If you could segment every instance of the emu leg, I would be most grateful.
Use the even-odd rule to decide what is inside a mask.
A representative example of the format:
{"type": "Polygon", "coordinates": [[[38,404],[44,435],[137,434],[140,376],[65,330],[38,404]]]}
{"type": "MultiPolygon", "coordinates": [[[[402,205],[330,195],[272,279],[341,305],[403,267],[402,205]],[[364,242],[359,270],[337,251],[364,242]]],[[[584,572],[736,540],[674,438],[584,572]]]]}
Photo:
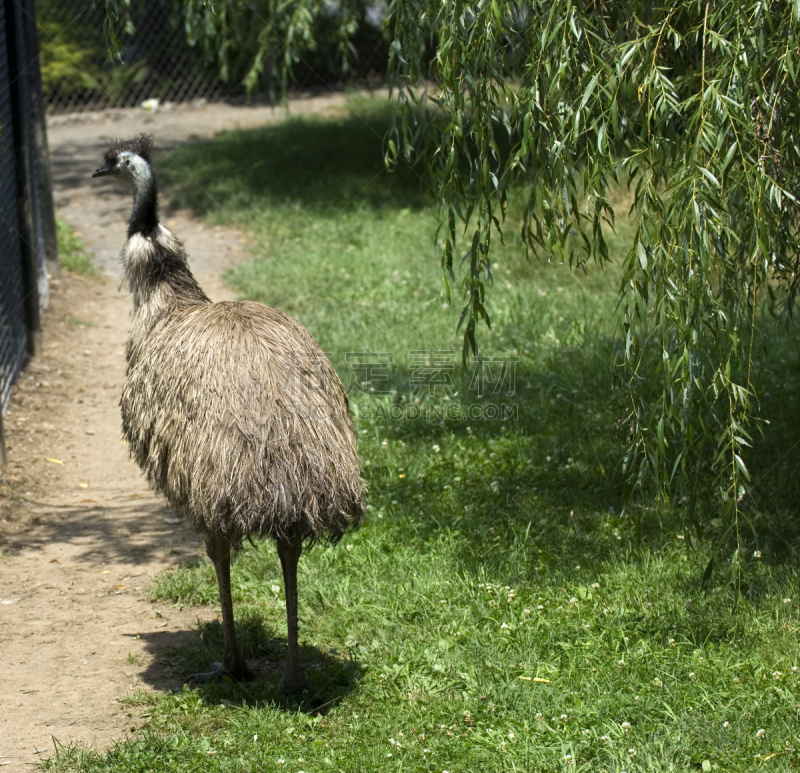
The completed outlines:
{"type": "Polygon", "coordinates": [[[224,641],[223,663],[214,662],[210,672],[194,674],[188,677],[186,681],[197,683],[209,682],[226,675],[237,681],[249,681],[255,679],[255,675],[249,668],[240,654],[236,643],[230,579],[230,560],[231,548],[230,543],[208,535],[206,541],[207,554],[214,565],[218,582],[221,606],[224,641]]]}
{"type": "Polygon", "coordinates": [[[279,691],[285,694],[295,693],[303,691],[308,685],[304,674],[298,663],[298,624],[297,601],[297,568],[299,559],[302,552],[302,544],[297,542],[277,540],[277,550],[281,563],[284,579],[287,616],[287,655],[285,669],[279,684],[279,691]]]}

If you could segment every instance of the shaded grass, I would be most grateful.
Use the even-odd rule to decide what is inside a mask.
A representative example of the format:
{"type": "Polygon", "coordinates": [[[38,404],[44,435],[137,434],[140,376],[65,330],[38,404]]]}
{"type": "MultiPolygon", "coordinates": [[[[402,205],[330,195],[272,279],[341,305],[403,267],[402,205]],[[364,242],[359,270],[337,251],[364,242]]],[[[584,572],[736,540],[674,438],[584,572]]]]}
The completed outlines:
{"type": "MultiPolygon", "coordinates": [[[[255,685],[215,685],[174,695],[139,697],[148,718],[145,730],[102,756],[78,746],[63,749],[44,767],[55,770],[125,771],[154,769],[228,771],[580,771],[793,770],[799,767],[798,613],[797,537],[790,534],[792,502],[764,486],[754,519],[779,515],[784,552],[757,543],[763,558],[751,560],[752,594],[734,615],[729,587],[719,582],[704,593],[699,583],[710,549],[702,541],[687,551],[679,514],[649,501],[624,507],[624,481],[618,464],[625,443],[624,406],[610,387],[615,289],[613,271],[574,275],[560,267],[527,260],[513,232],[497,255],[484,354],[498,366],[518,359],[502,379],[497,366],[479,395],[474,372],[460,373],[455,311],[429,302],[439,273],[430,245],[431,207],[411,170],[392,177],[381,174],[382,111],[357,105],[360,116],[331,122],[302,120],[253,132],[236,132],[177,153],[169,175],[176,200],[219,222],[243,224],[258,241],[254,262],[229,272],[229,281],[242,293],[292,312],[314,333],[350,388],[370,502],[366,525],[334,549],[316,548],[302,558],[300,569],[302,659],[309,670],[313,689],[298,699],[280,699],[276,690],[286,631],[280,567],[271,543],[243,551],[232,571],[237,618],[247,656],[277,666],[255,685]],[[358,366],[367,350],[391,355],[369,374],[358,366]],[[439,387],[425,381],[431,348],[439,353],[439,387]]],[[[786,398],[795,355],[788,338],[784,357],[763,362],[787,424],[768,428],[764,475],[776,464],[795,470],[790,451],[796,409],[786,398]]],[[[181,605],[216,603],[217,593],[211,565],[201,562],[158,576],[153,597],[181,605]]],[[[200,626],[196,643],[168,656],[173,673],[190,673],[220,655],[219,625],[200,626]]]]}
{"type": "Polygon", "coordinates": [[[63,219],[56,218],[59,264],[70,271],[85,276],[97,276],[99,271],[92,257],[86,249],[81,239],[63,219]]]}

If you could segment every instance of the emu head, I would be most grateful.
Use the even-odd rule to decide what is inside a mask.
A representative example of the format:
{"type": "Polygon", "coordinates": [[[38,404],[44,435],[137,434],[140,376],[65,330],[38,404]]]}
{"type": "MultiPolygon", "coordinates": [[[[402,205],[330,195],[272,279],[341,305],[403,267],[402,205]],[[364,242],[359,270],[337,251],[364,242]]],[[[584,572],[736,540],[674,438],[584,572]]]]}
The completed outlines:
{"type": "Polygon", "coordinates": [[[142,133],[133,138],[115,143],[106,153],[102,165],[92,174],[93,178],[105,176],[112,176],[126,179],[132,183],[134,187],[152,177],[151,154],[154,139],[152,135],[142,133]]]}

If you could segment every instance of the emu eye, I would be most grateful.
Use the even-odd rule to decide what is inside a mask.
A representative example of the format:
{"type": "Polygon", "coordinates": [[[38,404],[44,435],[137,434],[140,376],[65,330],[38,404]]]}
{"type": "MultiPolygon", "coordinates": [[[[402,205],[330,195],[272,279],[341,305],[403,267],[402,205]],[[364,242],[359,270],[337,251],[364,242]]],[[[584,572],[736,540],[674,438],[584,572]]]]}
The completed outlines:
{"type": "Polygon", "coordinates": [[[130,167],[131,163],[130,164],[130,160],[126,160],[125,162],[126,166],[130,167]]]}

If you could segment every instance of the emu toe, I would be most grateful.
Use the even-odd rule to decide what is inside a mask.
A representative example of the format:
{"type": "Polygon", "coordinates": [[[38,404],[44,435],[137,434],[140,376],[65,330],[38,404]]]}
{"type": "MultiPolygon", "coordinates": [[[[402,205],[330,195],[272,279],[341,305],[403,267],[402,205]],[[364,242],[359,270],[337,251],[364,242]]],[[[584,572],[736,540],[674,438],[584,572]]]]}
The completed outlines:
{"type": "Polygon", "coordinates": [[[308,683],[304,673],[301,669],[291,670],[287,668],[284,672],[278,686],[279,692],[284,695],[296,694],[305,691],[308,687],[308,683]]]}
{"type": "Polygon", "coordinates": [[[186,677],[184,681],[191,686],[212,682],[227,676],[237,682],[248,682],[256,679],[255,673],[245,664],[235,669],[227,669],[221,662],[212,662],[210,671],[192,674],[186,677]]]}

